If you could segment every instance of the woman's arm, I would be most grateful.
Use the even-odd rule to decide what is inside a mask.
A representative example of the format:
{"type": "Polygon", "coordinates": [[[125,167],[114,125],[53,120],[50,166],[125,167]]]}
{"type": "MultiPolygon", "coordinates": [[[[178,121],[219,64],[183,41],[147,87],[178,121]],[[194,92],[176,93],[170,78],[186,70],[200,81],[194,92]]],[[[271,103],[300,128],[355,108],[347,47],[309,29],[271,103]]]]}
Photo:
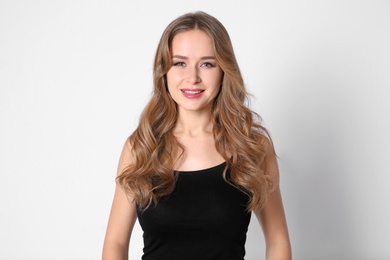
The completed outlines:
{"type": "MultiPolygon", "coordinates": [[[[123,189],[117,183],[114,198],[108,223],[106,234],[104,242],[102,260],[128,260],[128,251],[131,234],[137,217],[135,204],[132,200],[131,196],[127,196],[123,189]]],[[[123,149],[119,163],[118,170],[118,176],[122,172],[125,167],[130,164],[132,158],[131,155],[131,150],[129,142],[127,141],[123,149]]]]}
{"type": "Polygon", "coordinates": [[[265,159],[266,170],[267,174],[271,174],[278,182],[274,191],[269,195],[266,203],[263,208],[254,211],[262,227],[266,244],[266,260],[289,260],[292,258],[291,249],[287,225],[280,191],[279,184],[279,173],[277,161],[275,153],[271,144],[270,143],[270,148],[265,159]]]}

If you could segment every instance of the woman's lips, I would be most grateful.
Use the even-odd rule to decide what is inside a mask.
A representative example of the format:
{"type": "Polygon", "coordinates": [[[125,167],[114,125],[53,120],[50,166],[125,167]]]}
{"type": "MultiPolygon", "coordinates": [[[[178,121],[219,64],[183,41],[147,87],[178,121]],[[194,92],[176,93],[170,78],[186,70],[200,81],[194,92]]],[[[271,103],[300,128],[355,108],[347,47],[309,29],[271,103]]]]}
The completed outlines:
{"type": "Polygon", "coordinates": [[[193,99],[198,98],[204,94],[202,93],[206,90],[200,89],[181,89],[181,91],[186,98],[193,99]]]}

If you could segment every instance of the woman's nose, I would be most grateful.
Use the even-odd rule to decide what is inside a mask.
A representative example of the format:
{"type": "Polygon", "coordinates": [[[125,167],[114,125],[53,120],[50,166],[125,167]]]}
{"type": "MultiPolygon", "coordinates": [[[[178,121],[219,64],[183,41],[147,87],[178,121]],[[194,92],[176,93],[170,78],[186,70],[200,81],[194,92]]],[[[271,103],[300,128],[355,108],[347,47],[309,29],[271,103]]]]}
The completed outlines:
{"type": "Polygon", "coordinates": [[[192,84],[193,85],[197,83],[201,82],[201,80],[198,69],[197,67],[191,67],[193,68],[188,68],[187,81],[188,82],[192,84]]]}

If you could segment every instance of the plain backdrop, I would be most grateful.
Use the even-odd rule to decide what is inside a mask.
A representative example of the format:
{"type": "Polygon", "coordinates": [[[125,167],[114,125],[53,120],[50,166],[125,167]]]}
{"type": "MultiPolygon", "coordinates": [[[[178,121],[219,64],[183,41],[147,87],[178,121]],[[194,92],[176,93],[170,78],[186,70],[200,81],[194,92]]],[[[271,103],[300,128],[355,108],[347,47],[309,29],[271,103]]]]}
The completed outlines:
{"type": "MultiPolygon", "coordinates": [[[[63,0],[0,0],[0,259],[73,259],[99,259],[114,191],[116,168],[123,143],[136,126],[140,114],[150,95],[152,87],[152,63],[157,44],[163,30],[169,22],[185,12],[203,10],[217,17],[229,31],[248,90],[253,95],[251,107],[261,115],[273,138],[279,158],[282,191],[294,255],[297,260],[343,259],[390,259],[389,149],[390,145],[390,1],[369,0],[365,1],[219,1],[63,0]]],[[[261,229],[253,214],[248,235],[246,260],[264,259],[264,241],[261,229]]],[[[137,222],[131,241],[130,259],[140,259],[142,252],[142,232],[137,222]]]]}

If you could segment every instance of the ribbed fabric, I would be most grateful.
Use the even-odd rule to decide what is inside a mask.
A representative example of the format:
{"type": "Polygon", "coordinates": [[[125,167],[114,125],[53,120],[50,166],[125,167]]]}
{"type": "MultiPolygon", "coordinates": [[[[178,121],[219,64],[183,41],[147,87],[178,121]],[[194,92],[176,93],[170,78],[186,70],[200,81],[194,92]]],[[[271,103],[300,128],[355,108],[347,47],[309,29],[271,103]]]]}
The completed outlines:
{"type": "Polygon", "coordinates": [[[142,212],[138,207],[137,211],[139,222],[144,232],[144,253],[142,260],[243,260],[245,255],[245,245],[247,229],[250,221],[251,213],[246,211],[246,206],[248,202],[248,196],[224,180],[222,176],[226,163],[204,170],[177,172],[178,178],[175,190],[169,197],[160,199],[157,205],[152,205],[142,212]]]}

